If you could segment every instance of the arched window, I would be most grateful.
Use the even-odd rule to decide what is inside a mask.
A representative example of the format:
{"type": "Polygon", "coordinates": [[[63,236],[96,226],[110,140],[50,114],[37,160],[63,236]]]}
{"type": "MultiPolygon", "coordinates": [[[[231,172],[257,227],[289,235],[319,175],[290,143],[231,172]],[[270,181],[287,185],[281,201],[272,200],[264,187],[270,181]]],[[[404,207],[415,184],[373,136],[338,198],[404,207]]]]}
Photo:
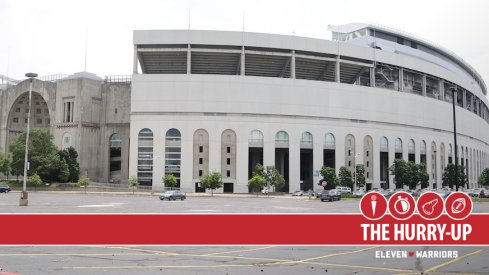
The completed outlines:
{"type": "Polygon", "coordinates": [[[420,154],[422,155],[426,155],[426,143],[423,139],[423,141],[421,141],[420,148],[420,154]]]}
{"type": "Polygon", "coordinates": [[[335,138],[333,134],[329,133],[328,132],[325,136],[324,143],[324,145],[330,146],[334,146],[335,144],[335,138]]]}
{"type": "Polygon", "coordinates": [[[387,152],[389,151],[388,145],[388,141],[386,137],[384,136],[385,137],[381,137],[380,142],[380,151],[387,152]]]}
{"type": "Polygon", "coordinates": [[[301,144],[304,145],[312,145],[313,141],[313,137],[311,133],[307,132],[303,132],[301,136],[301,144]]]}
{"type": "Polygon", "coordinates": [[[249,141],[250,143],[257,144],[261,144],[263,147],[263,142],[264,138],[263,133],[259,130],[254,130],[250,132],[249,141]]]}
{"type": "Polygon", "coordinates": [[[410,139],[408,145],[408,153],[411,154],[415,154],[415,143],[413,139],[410,139]]]}
{"type": "Polygon", "coordinates": [[[398,137],[395,141],[395,152],[398,153],[402,153],[402,140],[399,138],[398,137]]]}
{"type": "Polygon", "coordinates": [[[289,137],[287,133],[288,132],[283,131],[279,131],[278,133],[277,131],[275,138],[275,142],[281,144],[285,143],[288,144],[289,142],[289,137]]]}
{"type": "Polygon", "coordinates": [[[180,187],[180,179],[181,157],[181,134],[179,130],[173,128],[168,130],[165,136],[165,174],[173,174],[177,179],[177,187],[180,187]]]}
{"type": "Polygon", "coordinates": [[[138,179],[140,184],[146,186],[152,186],[153,174],[153,133],[149,128],[144,128],[139,132],[138,137],[138,179]]]}

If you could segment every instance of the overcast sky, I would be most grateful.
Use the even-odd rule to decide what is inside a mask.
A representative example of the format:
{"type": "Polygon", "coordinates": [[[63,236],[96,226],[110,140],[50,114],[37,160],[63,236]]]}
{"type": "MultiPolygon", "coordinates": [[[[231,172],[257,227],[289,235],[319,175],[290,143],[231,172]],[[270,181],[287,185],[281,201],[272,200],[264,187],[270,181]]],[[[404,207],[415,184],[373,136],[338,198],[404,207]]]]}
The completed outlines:
{"type": "Polygon", "coordinates": [[[86,70],[102,77],[106,75],[131,74],[133,58],[132,29],[188,29],[190,9],[190,29],[223,30],[242,31],[244,14],[245,31],[284,34],[326,39],[331,39],[326,26],[355,22],[380,24],[410,33],[443,46],[456,53],[475,68],[489,85],[489,0],[474,0],[458,1],[448,0],[374,1],[356,0],[316,1],[308,0],[294,1],[244,0],[240,1],[226,0],[207,1],[177,0],[96,0],[73,1],[59,0],[0,0],[0,74],[23,80],[25,72],[37,72],[40,76],[62,73],[71,74],[85,70],[85,38],[88,33],[86,70]]]}

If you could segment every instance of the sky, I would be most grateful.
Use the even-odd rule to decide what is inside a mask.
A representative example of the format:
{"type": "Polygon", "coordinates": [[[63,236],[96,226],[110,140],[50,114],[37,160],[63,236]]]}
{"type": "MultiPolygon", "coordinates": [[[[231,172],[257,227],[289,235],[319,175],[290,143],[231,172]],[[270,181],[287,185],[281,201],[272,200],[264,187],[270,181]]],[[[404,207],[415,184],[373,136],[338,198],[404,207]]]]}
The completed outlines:
{"type": "Polygon", "coordinates": [[[42,76],[64,73],[69,75],[85,70],[103,77],[107,75],[128,75],[132,73],[133,54],[132,31],[147,29],[188,29],[189,25],[191,29],[240,31],[257,32],[292,35],[324,39],[332,38],[327,25],[339,25],[353,22],[378,24],[404,31],[443,46],[461,57],[475,68],[489,86],[489,0],[468,0],[464,1],[446,0],[412,1],[382,0],[343,0],[339,1],[315,0],[243,0],[239,1],[229,0],[91,0],[77,1],[55,0],[0,0],[0,74],[19,80],[24,79],[27,72],[35,72],[42,76]]]}

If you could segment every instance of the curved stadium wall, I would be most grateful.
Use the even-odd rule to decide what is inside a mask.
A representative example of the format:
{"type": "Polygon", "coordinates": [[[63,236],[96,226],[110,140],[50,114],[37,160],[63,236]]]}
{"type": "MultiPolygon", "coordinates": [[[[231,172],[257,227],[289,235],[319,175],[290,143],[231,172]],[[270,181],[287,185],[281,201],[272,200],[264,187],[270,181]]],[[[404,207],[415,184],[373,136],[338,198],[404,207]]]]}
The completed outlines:
{"type": "Polygon", "coordinates": [[[316,189],[321,167],[326,164],[337,170],[343,165],[353,171],[356,164],[364,164],[368,187],[394,188],[393,176],[387,170],[396,157],[427,164],[431,187],[441,187],[443,170],[448,163],[454,163],[452,101],[452,94],[455,89],[458,95],[456,101],[459,164],[463,162],[471,187],[477,186],[478,175],[488,164],[489,113],[484,83],[466,74],[456,73],[437,64],[412,56],[347,43],[290,36],[250,33],[210,31],[168,31],[134,31],[134,72],[132,84],[129,175],[137,175],[143,185],[151,185],[155,190],[163,187],[162,178],[165,173],[176,174],[181,189],[188,191],[201,191],[199,177],[209,171],[221,172],[225,183],[222,192],[248,192],[247,183],[256,163],[275,166],[286,178],[285,192],[316,189]]]}

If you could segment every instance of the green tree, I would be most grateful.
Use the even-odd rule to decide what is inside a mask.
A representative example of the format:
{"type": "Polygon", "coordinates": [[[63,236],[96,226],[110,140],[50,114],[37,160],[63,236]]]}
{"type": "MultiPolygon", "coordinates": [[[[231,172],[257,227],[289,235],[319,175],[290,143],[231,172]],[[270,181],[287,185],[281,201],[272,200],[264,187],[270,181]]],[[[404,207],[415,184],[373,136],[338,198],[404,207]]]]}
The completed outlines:
{"type": "Polygon", "coordinates": [[[85,191],[86,194],[87,185],[88,186],[90,182],[90,179],[87,177],[83,177],[78,180],[78,182],[79,186],[84,187],[85,191]]]}
{"type": "Polygon", "coordinates": [[[405,184],[406,185],[409,185],[409,176],[410,178],[409,171],[409,166],[408,162],[402,159],[395,159],[393,164],[390,168],[389,166],[389,171],[392,173],[390,174],[395,176],[396,189],[397,188],[403,188],[405,184]]]}
{"type": "MultiPolygon", "coordinates": [[[[28,175],[38,174],[43,181],[51,181],[60,180],[62,181],[65,174],[65,167],[63,164],[64,160],[61,160],[56,147],[52,141],[53,137],[46,129],[32,129],[30,133],[30,139],[28,144],[29,148],[29,152],[28,161],[30,165],[30,169],[28,171],[28,175]]],[[[17,139],[13,140],[9,147],[12,155],[12,173],[17,176],[22,175],[24,167],[25,145],[26,133],[21,133],[17,139]]]]}
{"type": "Polygon", "coordinates": [[[487,168],[483,170],[478,180],[478,184],[481,186],[489,186],[489,168],[487,168]]]}
{"type": "Polygon", "coordinates": [[[261,176],[257,175],[254,175],[248,182],[248,188],[253,192],[261,190],[266,184],[266,180],[261,176]]]}
{"type": "Polygon", "coordinates": [[[139,184],[140,184],[137,177],[135,176],[131,176],[128,180],[128,186],[131,187],[132,187],[133,191],[133,195],[135,191],[135,189],[139,184]]]}
{"type": "Polygon", "coordinates": [[[356,176],[355,180],[356,182],[356,186],[360,187],[364,187],[366,183],[365,172],[365,167],[363,164],[360,164],[356,165],[356,176]]]}
{"type": "Polygon", "coordinates": [[[456,173],[455,165],[450,163],[446,167],[442,177],[443,185],[450,187],[455,186],[456,184],[456,189],[457,191],[459,187],[464,186],[467,182],[467,177],[465,174],[465,170],[463,166],[459,165],[458,168],[458,173],[456,173]],[[457,178],[456,174],[458,174],[458,180],[457,182],[457,178]]]}
{"type": "Polygon", "coordinates": [[[422,163],[417,164],[417,165],[419,176],[419,180],[421,187],[422,188],[426,188],[428,187],[429,179],[429,175],[427,171],[426,164],[422,163]]]}
{"type": "Polygon", "coordinates": [[[213,197],[213,190],[219,188],[221,188],[223,185],[222,177],[220,173],[216,172],[205,173],[200,179],[202,187],[206,189],[211,189],[211,194],[213,197]]]}
{"type": "Polygon", "coordinates": [[[68,147],[67,149],[61,150],[58,151],[58,155],[60,156],[60,160],[62,160],[66,163],[68,168],[69,174],[67,181],[73,182],[77,182],[79,178],[80,172],[80,167],[77,159],[78,155],[77,151],[72,147],[68,147]]]}
{"type": "Polygon", "coordinates": [[[172,174],[165,174],[162,180],[165,185],[165,187],[176,187],[177,185],[177,178],[172,174]]]}
{"type": "Polygon", "coordinates": [[[4,174],[7,178],[7,180],[11,172],[11,161],[10,157],[3,154],[0,147],[0,173],[4,174]]]}
{"type": "Polygon", "coordinates": [[[36,174],[32,174],[34,175],[30,176],[27,183],[30,185],[28,186],[34,186],[36,191],[37,186],[38,187],[41,186],[43,182],[42,181],[39,175],[36,174]]]}
{"type": "Polygon", "coordinates": [[[323,166],[321,169],[320,173],[324,179],[319,182],[319,185],[322,185],[324,181],[326,185],[324,187],[326,190],[335,189],[338,184],[338,178],[337,178],[335,170],[332,168],[327,166],[323,166]]]}
{"type": "Polygon", "coordinates": [[[339,183],[342,186],[350,187],[353,191],[353,180],[351,171],[347,168],[348,167],[343,166],[341,167],[340,167],[338,175],[339,183]]]}
{"type": "Polygon", "coordinates": [[[266,180],[266,184],[272,186],[273,186],[277,189],[281,189],[285,184],[285,180],[282,174],[273,166],[267,166],[265,167],[259,163],[256,164],[253,175],[257,175],[260,176],[266,180]]]}

